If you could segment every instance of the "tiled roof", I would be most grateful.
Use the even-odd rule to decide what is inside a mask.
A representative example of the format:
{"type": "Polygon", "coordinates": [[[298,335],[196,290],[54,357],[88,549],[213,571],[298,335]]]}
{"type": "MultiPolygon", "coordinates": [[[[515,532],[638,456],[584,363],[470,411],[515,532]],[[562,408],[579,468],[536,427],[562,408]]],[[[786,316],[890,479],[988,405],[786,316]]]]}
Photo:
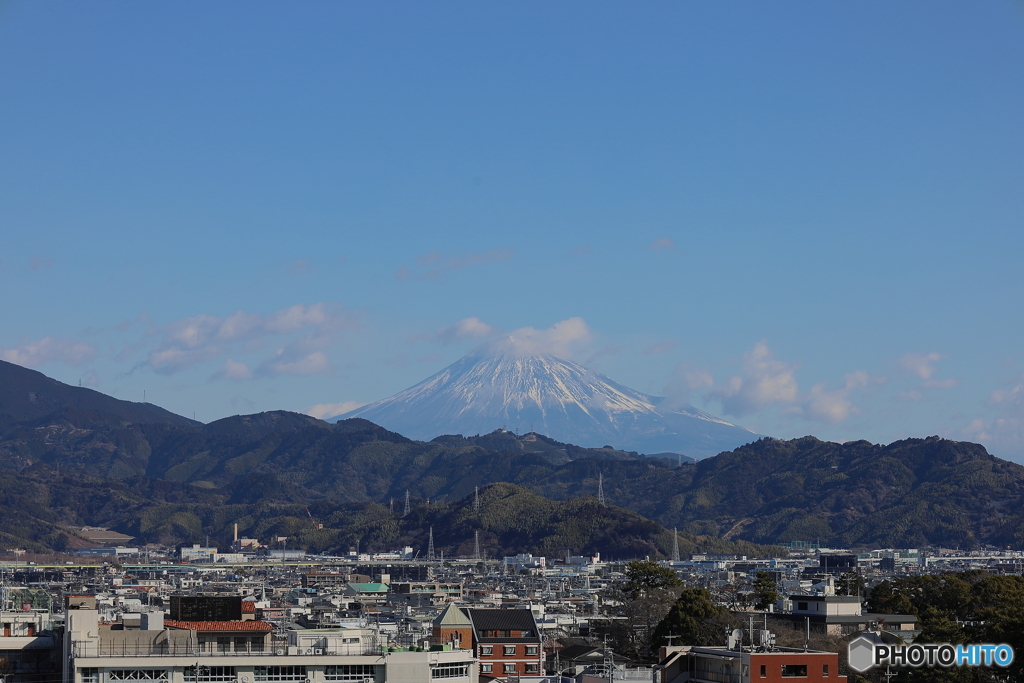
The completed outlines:
{"type": "Polygon", "coordinates": [[[477,608],[464,610],[473,622],[474,630],[513,630],[537,632],[536,624],[531,609],[498,609],[477,608]]]}
{"type": "Polygon", "coordinates": [[[259,621],[188,621],[164,620],[164,626],[168,628],[209,632],[232,632],[247,631],[268,632],[274,629],[273,625],[267,622],[259,621]]]}
{"type": "Polygon", "coordinates": [[[241,603],[241,611],[244,613],[256,613],[256,607],[254,601],[248,600],[243,600],[241,603]]]}

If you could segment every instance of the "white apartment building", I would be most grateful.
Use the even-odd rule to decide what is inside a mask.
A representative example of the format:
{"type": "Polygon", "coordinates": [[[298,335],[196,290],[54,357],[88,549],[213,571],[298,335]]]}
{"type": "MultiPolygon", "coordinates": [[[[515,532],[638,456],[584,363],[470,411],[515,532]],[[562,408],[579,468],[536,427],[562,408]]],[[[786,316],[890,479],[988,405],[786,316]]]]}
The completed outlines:
{"type": "Polygon", "coordinates": [[[118,625],[101,623],[95,609],[68,609],[64,647],[64,683],[330,683],[348,681],[362,683],[477,683],[479,668],[471,650],[391,651],[380,646],[376,632],[370,629],[331,629],[288,632],[286,641],[272,639],[273,625],[258,621],[164,621],[162,613],[143,614],[138,629],[117,629],[118,625]]]}

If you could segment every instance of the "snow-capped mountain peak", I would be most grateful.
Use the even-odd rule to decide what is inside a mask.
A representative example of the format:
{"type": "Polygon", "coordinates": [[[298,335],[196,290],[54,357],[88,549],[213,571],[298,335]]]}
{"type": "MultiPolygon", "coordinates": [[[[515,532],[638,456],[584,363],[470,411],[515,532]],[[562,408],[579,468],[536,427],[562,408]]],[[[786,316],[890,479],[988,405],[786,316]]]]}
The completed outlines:
{"type": "Polygon", "coordinates": [[[649,452],[679,452],[702,458],[753,440],[753,433],[689,406],[667,411],[658,410],[662,399],[638,392],[569,360],[547,355],[526,356],[502,353],[475,353],[464,357],[425,380],[397,394],[345,414],[336,419],[361,417],[412,438],[429,439],[441,434],[483,434],[499,427],[530,429],[564,442],[587,446],[611,444],[619,448],[649,452]]]}

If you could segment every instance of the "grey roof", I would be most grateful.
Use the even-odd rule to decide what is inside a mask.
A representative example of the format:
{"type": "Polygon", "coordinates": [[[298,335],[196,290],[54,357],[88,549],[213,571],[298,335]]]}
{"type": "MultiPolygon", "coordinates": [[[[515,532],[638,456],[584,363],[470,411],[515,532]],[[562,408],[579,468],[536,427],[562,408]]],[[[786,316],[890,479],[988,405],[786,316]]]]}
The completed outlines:
{"type": "Polygon", "coordinates": [[[472,626],[472,622],[459,607],[452,603],[447,606],[437,618],[433,621],[433,625],[438,626],[472,626]]]}
{"type": "Polygon", "coordinates": [[[464,610],[468,615],[475,630],[511,630],[530,631],[535,635],[538,631],[531,609],[507,609],[473,608],[464,610]]]}

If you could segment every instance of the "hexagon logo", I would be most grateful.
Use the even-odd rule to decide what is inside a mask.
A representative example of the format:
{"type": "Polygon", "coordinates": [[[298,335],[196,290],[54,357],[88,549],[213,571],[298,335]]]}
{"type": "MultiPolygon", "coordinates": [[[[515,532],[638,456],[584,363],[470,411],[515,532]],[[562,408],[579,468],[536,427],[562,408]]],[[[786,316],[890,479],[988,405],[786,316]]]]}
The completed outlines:
{"type": "Polygon", "coordinates": [[[863,636],[859,636],[848,644],[848,661],[851,668],[858,672],[863,672],[874,666],[874,645],[871,640],[863,636]]]}

